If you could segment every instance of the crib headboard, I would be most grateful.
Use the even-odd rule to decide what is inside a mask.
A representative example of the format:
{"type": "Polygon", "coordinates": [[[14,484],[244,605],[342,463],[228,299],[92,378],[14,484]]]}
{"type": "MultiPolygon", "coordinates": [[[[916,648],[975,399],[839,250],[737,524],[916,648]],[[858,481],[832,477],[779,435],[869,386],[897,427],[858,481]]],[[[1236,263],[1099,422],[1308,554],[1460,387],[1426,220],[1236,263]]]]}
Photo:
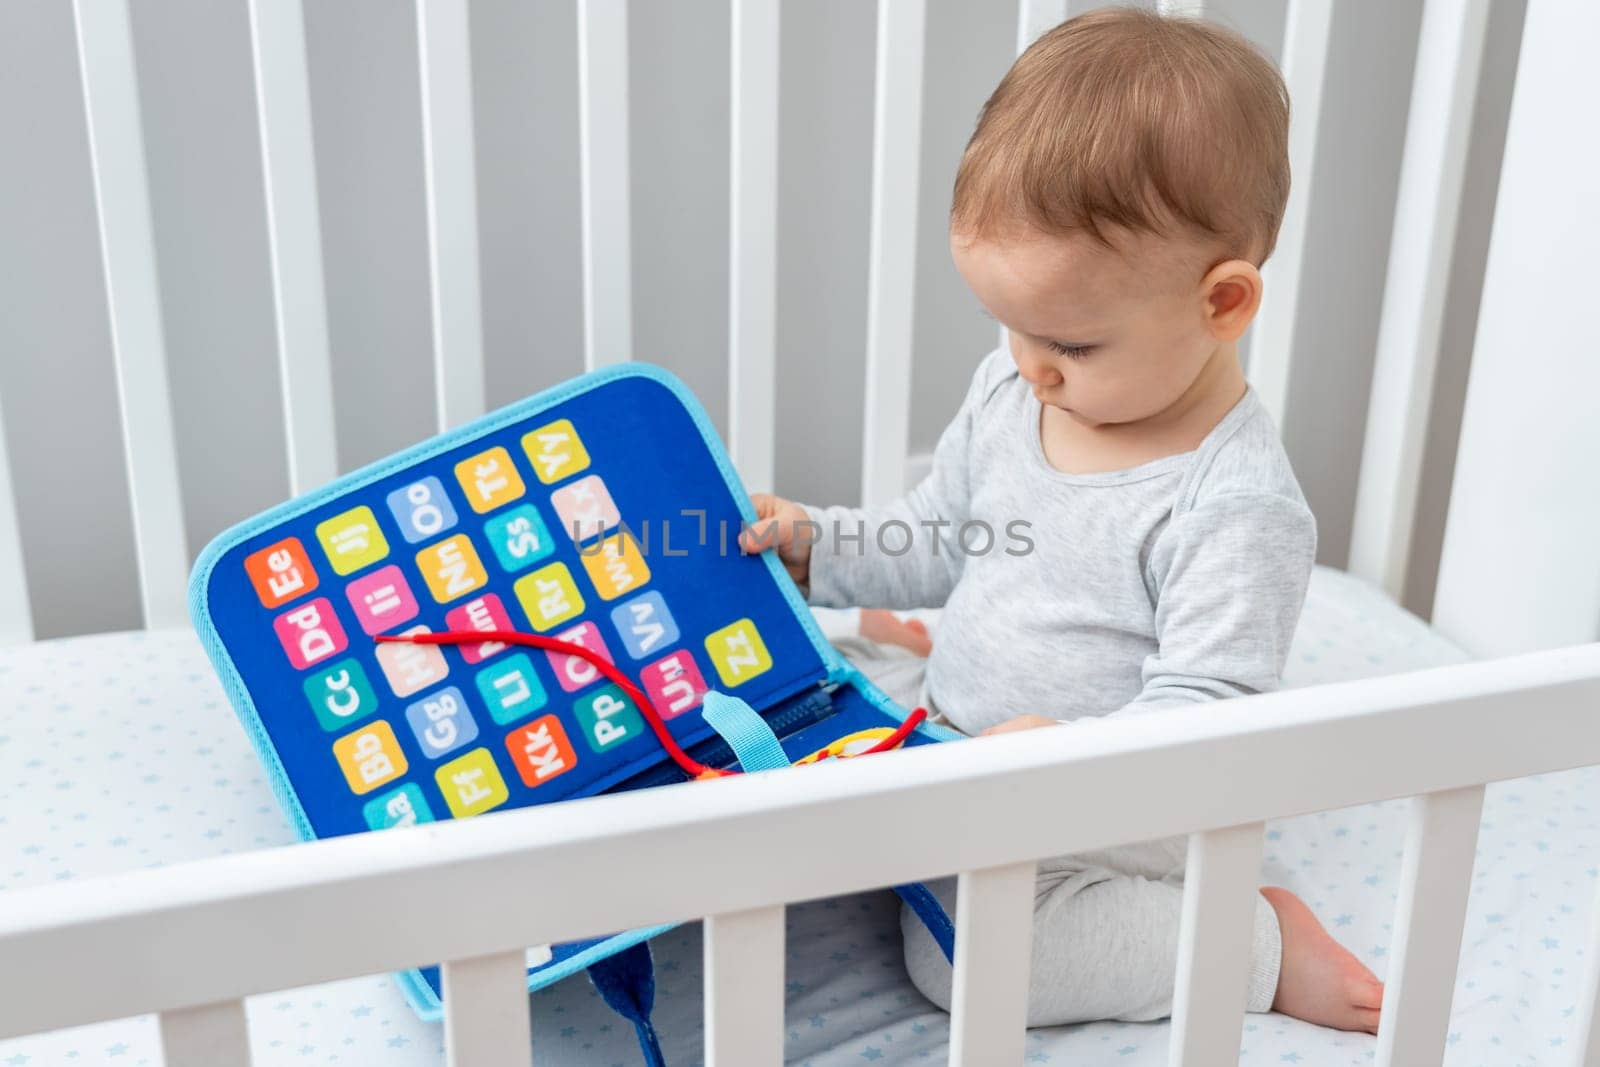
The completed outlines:
{"type": "MultiPolygon", "coordinates": [[[[1290,149],[1295,182],[1277,251],[1267,268],[1269,299],[1248,343],[1249,377],[1301,454],[1351,454],[1349,426],[1365,425],[1348,566],[1399,597],[1419,556],[1417,524],[1452,465],[1446,440],[1461,407],[1449,388],[1470,353],[1449,339],[1475,313],[1484,260],[1475,205],[1493,201],[1509,74],[1494,76],[1523,8],[1480,0],[1412,0],[1375,13],[1325,0],[1293,0],[1287,5],[1161,2],[1164,12],[1215,18],[1237,26],[1281,59],[1294,104],[1290,149]],[[1322,398],[1305,395],[1327,257],[1325,233],[1349,204],[1332,165],[1366,117],[1348,101],[1367,72],[1363,33],[1418,41],[1366,413],[1346,412],[1337,436],[1320,431],[1322,398]]],[[[1439,621],[1473,650],[1488,652],[1594,637],[1600,614],[1600,550],[1583,543],[1597,504],[1580,490],[1580,456],[1597,444],[1584,377],[1597,373],[1574,309],[1589,272],[1563,236],[1594,232],[1593,206],[1579,197],[1582,146],[1546,120],[1581,74],[1565,63],[1560,15],[1536,7],[1522,51],[1538,51],[1522,75],[1502,190],[1438,591],[1439,621]],[[1539,357],[1513,346],[1511,326],[1536,321],[1539,357]],[[1572,369],[1564,380],[1515,374],[1533,358],[1572,369]]],[[[147,137],[137,18],[128,0],[75,0],[72,15],[104,287],[72,311],[108,317],[142,616],[145,626],[182,625],[188,544],[150,181],[153,151],[175,139],[147,137]]],[[[879,0],[874,35],[865,315],[857,376],[830,397],[860,398],[859,486],[868,503],[897,495],[916,471],[913,410],[929,392],[914,382],[913,350],[939,291],[924,266],[928,249],[943,244],[941,178],[954,167],[949,144],[924,138],[953,120],[930,107],[947,98],[927,58],[953,14],[919,0],[879,0]]],[[[339,473],[334,386],[341,354],[330,344],[330,308],[307,18],[302,2],[240,2],[253,78],[278,396],[289,489],[304,492],[339,473]]],[[[785,442],[774,427],[780,384],[779,154],[797,130],[780,105],[781,66],[797,10],[773,0],[730,0],[727,158],[701,161],[727,179],[725,426],[734,460],[753,489],[773,485],[785,442]]],[[[478,200],[487,180],[474,134],[485,107],[474,79],[472,21],[496,15],[486,2],[419,0],[414,9],[434,408],[439,429],[461,423],[486,409],[483,249],[478,200]]],[[[642,12],[621,0],[573,0],[569,16],[576,63],[575,123],[581,256],[569,264],[582,295],[583,364],[591,368],[638,355],[673,364],[636,326],[637,124],[630,124],[632,52],[656,44],[641,38],[642,12]]],[[[34,461],[40,442],[5,432],[15,390],[0,394],[0,641],[28,640],[36,631],[30,599],[49,532],[24,525],[12,468],[34,461]]],[[[1017,48],[1085,3],[1021,0],[1016,10],[962,19],[1003,18],[1017,48]]],[[[1321,513],[1326,543],[1342,518],[1321,513]]]]}

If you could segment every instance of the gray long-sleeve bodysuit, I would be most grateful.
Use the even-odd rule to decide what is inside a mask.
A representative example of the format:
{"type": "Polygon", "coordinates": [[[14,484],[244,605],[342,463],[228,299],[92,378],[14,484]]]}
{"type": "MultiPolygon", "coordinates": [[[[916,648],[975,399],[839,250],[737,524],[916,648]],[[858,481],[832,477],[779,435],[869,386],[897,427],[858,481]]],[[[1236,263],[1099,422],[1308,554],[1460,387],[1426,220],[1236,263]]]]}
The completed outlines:
{"type": "MultiPolygon", "coordinates": [[[[1040,405],[1003,349],[981,363],[959,412],[940,439],[929,476],[906,496],[882,509],[806,508],[819,530],[810,565],[810,602],[824,606],[945,607],[924,677],[901,659],[879,680],[902,704],[920,701],[968,735],[1027,713],[1065,720],[1208,701],[1275,688],[1297,623],[1314,558],[1316,528],[1270,418],[1253,393],[1247,393],[1195,450],[1122,471],[1071,475],[1049,465],[1040,444],[1040,405]]],[[[1152,1019],[1170,1013],[1180,911],[1184,842],[1176,839],[1041,862],[1036,904],[1030,1026],[1103,1019],[1152,1019]]],[[[1274,913],[1258,899],[1250,994],[1251,1010],[1268,1010],[1275,989],[1281,944],[1274,913]]],[[[951,971],[914,919],[905,923],[907,964],[914,982],[937,1003],[948,1006],[951,971]]],[[[934,887],[953,907],[953,883],[934,887]]]]}

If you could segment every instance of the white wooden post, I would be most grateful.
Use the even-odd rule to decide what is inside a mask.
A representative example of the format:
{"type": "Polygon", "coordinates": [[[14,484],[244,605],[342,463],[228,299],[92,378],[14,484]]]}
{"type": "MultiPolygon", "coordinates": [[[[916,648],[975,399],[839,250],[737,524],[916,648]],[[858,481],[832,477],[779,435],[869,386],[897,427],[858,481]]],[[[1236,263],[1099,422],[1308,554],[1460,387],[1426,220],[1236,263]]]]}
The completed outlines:
{"type": "Polygon", "coordinates": [[[866,348],[862,496],[865,506],[886,504],[904,490],[906,460],[909,447],[909,406],[916,264],[916,225],[918,212],[925,33],[925,0],[879,0],[876,51],[873,162],[869,258],[868,333],[866,348]]]}
{"type": "Polygon", "coordinates": [[[0,645],[32,641],[34,631],[17,512],[8,459],[3,407],[0,403],[0,645]]]}
{"type": "Polygon", "coordinates": [[[337,454],[321,234],[302,0],[250,0],[249,11],[279,364],[291,493],[298,495],[332,480],[337,475],[337,454]]]}
{"type": "Polygon", "coordinates": [[[625,0],[578,0],[580,149],[585,356],[587,369],[633,359],[631,273],[631,214],[628,85],[628,20],[625,0]]]}
{"type": "Polygon", "coordinates": [[[1476,655],[1487,657],[1596,640],[1600,609],[1600,558],[1594,532],[1600,525],[1600,494],[1592,493],[1600,436],[1593,398],[1600,395],[1600,361],[1593,357],[1593,249],[1600,239],[1592,176],[1600,170],[1600,139],[1575,136],[1547,120],[1572,100],[1600,99],[1600,68],[1586,44],[1600,38],[1600,4],[1527,4],[1486,261],[1433,610],[1433,626],[1476,655]]]}
{"type": "Polygon", "coordinates": [[[1181,935],[1177,965],[1169,1061],[1175,1067],[1201,1067],[1238,1060],[1245,1011],[1254,915],[1257,907],[1264,828],[1259,822],[1190,835],[1184,887],[1181,935]]]}
{"type": "Polygon", "coordinates": [[[1351,572],[1377,584],[1398,601],[1403,592],[1410,552],[1426,435],[1438,358],[1488,18],[1489,0],[1428,0],[1423,13],[1367,416],[1349,562],[1351,572]]]}
{"type": "MultiPolygon", "coordinates": [[[[1068,18],[1067,0],[1019,0],[1016,49],[1018,55],[1025,51],[1037,38],[1068,18]]],[[[1006,348],[1009,344],[1009,332],[1002,324],[997,330],[999,347],[1006,348]]]]}
{"type": "Polygon", "coordinates": [[[1333,0],[1289,0],[1282,67],[1292,104],[1288,148],[1292,179],[1291,188],[1274,253],[1264,268],[1264,297],[1250,344],[1249,377],[1257,394],[1275,422],[1282,427],[1287,406],[1291,367],[1293,336],[1307,251],[1306,238],[1333,10],[1333,0]]]}
{"type": "Polygon", "coordinates": [[[1040,36],[1068,18],[1067,0],[1019,0],[1016,50],[1019,55],[1040,36]]]}
{"type": "Polygon", "coordinates": [[[531,1039],[525,950],[520,950],[443,963],[441,967],[446,1055],[449,1067],[527,1067],[531,1059],[531,1039]]]}
{"type": "Polygon", "coordinates": [[[783,1062],[784,1022],[785,906],[779,905],[706,917],[703,928],[704,964],[705,1055],[707,1067],[779,1067],[783,1062]]]}
{"type": "Polygon", "coordinates": [[[1021,1063],[1024,1051],[1032,951],[1033,903],[1038,864],[1029,862],[962,873],[958,879],[955,952],[951,1010],[950,1061],[951,1067],[981,1067],[986,1064],[1021,1063]]]}
{"type": "Polygon", "coordinates": [[[1590,918],[1585,984],[1579,1004],[1583,1013],[1578,1044],[1578,1063],[1583,1067],[1600,1067],[1600,889],[1597,890],[1590,918]]]}
{"type": "Polygon", "coordinates": [[[1444,1051],[1464,920],[1472,876],[1485,787],[1480,785],[1414,798],[1402,868],[1394,938],[1381,1012],[1377,1062],[1384,1067],[1441,1062],[1444,1051]]]}
{"type": "Polygon", "coordinates": [[[127,0],[75,0],[74,8],[112,345],[115,365],[143,613],[148,627],[169,627],[184,624],[188,558],[171,415],[165,347],[135,59],[127,0]]]}
{"type": "Polygon", "coordinates": [[[439,428],[444,431],[474,419],[485,411],[485,393],[470,40],[467,0],[416,0],[427,198],[436,402],[439,428]]]}
{"type": "Polygon", "coordinates": [[[164,1012],[159,1017],[159,1027],[166,1067],[215,1067],[226,1064],[247,1067],[251,1061],[246,1018],[242,1000],[229,1000],[223,1002],[164,1012]]]}
{"type": "Polygon", "coordinates": [[[730,235],[729,294],[729,431],[731,455],[743,481],[752,488],[767,489],[773,485],[775,461],[776,234],[780,12],[778,0],[732,0],[730,235]]]}

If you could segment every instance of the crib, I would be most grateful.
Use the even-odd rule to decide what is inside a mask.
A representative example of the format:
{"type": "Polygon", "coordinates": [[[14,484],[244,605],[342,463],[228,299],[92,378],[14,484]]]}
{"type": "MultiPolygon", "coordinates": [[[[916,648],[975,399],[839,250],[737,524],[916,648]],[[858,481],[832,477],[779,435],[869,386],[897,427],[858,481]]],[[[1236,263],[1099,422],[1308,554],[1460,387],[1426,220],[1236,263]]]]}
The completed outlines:
{"type": "MultiPolygon", "coordinates": [[[[1464,258],[1458,243],[1492,15],[1490,0],[1427,0],[1422,15],[1364,438],[1348,574],[1318,570],[1286,689],[1190,714],[1170,712],[894,754],[291,846],[185,623],[186,546],[129,0],[73,0],[145,632],[35,642],[19,522],[0,424],[0,644],[0,769],[0,1064],[115,1062],[130,1052],[177,1067],[309,1059],[418,1064],[610,1063],[629,1055],[624,1027],[576,1020],[594,1005],[577,978],[529,999],[524,983],[526,947],[658,923],[700,920],[664,941],[662,991],[682,994],[661,1025],[701,1044],[681,1058],[732,1066],[803,1062],[1050,1062],[1213,1064],[1245,1062],[1600,1064],[1599,769],[1600,497],[1588,459],[1600,448],[1600,362],[1583,318],[1594,272],[1579,244],[1600,238],[1600,217],[1582,182],[1600,161],[1593,137],[1550,121],[1600,82],[1580,44],[1600,34],[1600,11],[1529,0],[1481,289],[1431,626],[1402,611],[1430,439],[1450,280],[1464,258]],[[1190,845],[1171,1024],[1097,1025],[1049,1035],[1024,1029],[1034,863],[1041,857],[1183,833],[1190,845]],[[1264,869],[1316,870],[1323,850],[1330,900],[1309,900],[1351,945],[1387,979],[1382,1028],[1375,1040],[1243,1013],[1253,896],[1264,869]],[[893,971],[895,917],[869,890],[959,874],[954,1001],[947,1032],[891,982],[834,1008],[799,979],[844,970],[893,971]],[[442,1030],[404,1017],[380,977],[346,1000],[330,982],[440,962],[446,994],[442,1030]],[[91,812],[127,812],[126,855],[72,878],[91,812]],[[184,733],[137,735],[123,709],[159,700],[208,711],[184,733]],[[90,731],[130,733],[118,766],[66,763],[55,748],[90,731]],[[1523,1000],[1492,1035],[1459,1013],[1503,997],[1496,975],[1519,973],[1523,1000]],[[858,1032],[824,1050],[802,1040],[829,1011],[858,1011],[858,1032]],[[193,781],[162,766],[168,743],[218,757],[193,781]],[[1516,856],[1506,889],[1489,889],[1487,854],[1516,856]],[[1329,836],[1297,839],[1276,820],[1310,816],[1329,836]],[[72,797],[70,777],[105,775],[98,798],[72,797]],[[325,1020],[383,1025],[337,1041],[325,1020]],[[1016,820],[1015,811],[1074,812],[1059,820],[1016,820]]],[[[248,17],[266,199],[277,360],[291,488],[309,490],[337,474],[329,335],[302,0],[249,0],[248,17]]],[[[919,199],[919,140],[925,95],[925,0],[878,0],[860,494],[868,504],[893,499],[915,475],[910,425],[919,199]]],[[[727,440],[751,488],[774,483],[776,372],[779,0],[732,0],[727,440]]],[[[485,411],[486,398],[468,2],[416,3],[437,424],[450,428],[485,411]]],[[[626,0],[577,0],[584,362],[590,369],[633,357],[626,0]]],[[[1251,384],[1281,423],[1286,415],[1296,317],[1317,298],[1306,276],[1319,119],[1340,90],[1324,77],[1336,11],[1332,0],[1289,0],[1281,54],[1296,109],[1290,143],[1296,183],[1248,354],[1251,384]]],[[[1020,0],[1017,47],[1069,14],[1065,0],[1020,0]]],[[[1167,14],[1206,17],[1210,4],[1171,4],[1167,14]]]]}

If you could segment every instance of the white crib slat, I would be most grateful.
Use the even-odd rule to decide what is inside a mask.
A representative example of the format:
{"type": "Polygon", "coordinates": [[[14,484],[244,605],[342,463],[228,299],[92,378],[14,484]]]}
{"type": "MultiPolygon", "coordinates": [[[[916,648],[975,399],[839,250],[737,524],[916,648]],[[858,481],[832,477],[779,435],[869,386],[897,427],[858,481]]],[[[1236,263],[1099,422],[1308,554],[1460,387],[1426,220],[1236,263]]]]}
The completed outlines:
{"type": "Polygon", "coordinates": [[[1377,584],[1397,600],[1403,592],[1412,539],[1425,439],[1445,313],[1445,300],[1454,248],[1489,10],[1489,0],[1436,0],[1424,6],[1371,387],[1348,569],[1377,584]]]}
{"type": "Polygon", "coordinates": [[[770,489],[774,476],[777,152],[778,136],[779,3],[775,0],[732,0],[731,124],[729,352],[730,442],[732,457],[746,486],[770,489]]]}
{"type": "Polygon", "coordinates": [[[780,905],[711,916],[703,924],[704,952],[705,1054],[707,1067],[739,1067],[783,1064],[784,1026],[785,907],[780,905]]]}
{"type": "Polygon", "coordinates": [[[1199,18],[1204,16],[1204,5],[1203,0],[1157,0],[1157,7],[1159,14],[1169,17],[1199,18]]]}
{"type": "Polygon", "coordinates": [[[436,404],[440,431],[453,428],[481,415],[485,409],[484,366],[470,40],[467,0],[416,0],[429,237],[436,404]]]}
{"type": "MultiPolygon", "coordinates": [[[[1016,51],[1020,56],[1037,38],[1063,21],[1068,17],[1067,0],[1019,0],[1016,51]]],[[[1003,348],[1009,346],[1009,333],[1004,325],[998,327],[998,346],[1003,348]]]]}
{"type": "Polygon", "coordinates": [[[444,1037],[448,1067],[499,1067],[531,1063],[531,1038],[525,951],[516,951],[447,962],[441,966],[444,1013],[444,1037]]]}
{"type": "Polygon", "coordinates": [[[166,1067],[215,1067],[222,1064],[248,1066],[251,1062],[247,1023],[242,1000],[230,1000],[222,1002],[162,1013],[158,1019],[166,1067]]]}
{"type": "Polygon", "coordinates": [[[629,54],[626,0],[578,0],[580,145],[585,355],[588,369],[633,359],[631,272],[631,198],[629,184],[629,54]]]}
{"type": "Polygon", "coordinates": [[[7,452],[3,407],[0,403],[0,646],[31,641],[33,637],[32,617],[14,495],[7,452]]]}
{"type": "Polygon", "coordinates": [[[1288,148],[1293,181],[1275,250],[1265,269],[1265,295],[1250,344],[1249,377],[1253,387],[1277,425],[1283,426],[1289,390],[1294,325],[1297,315],[1306,249],[1307,227],[1333,11],[1333,0],[1291,0],[1287,14],[1282,68],[1292,104],[1288,148]]]}
{"type": "Polygon", "coordinates": [[[1600,1067],[1600,890],[1597,890],[1589,925],[1589,938],[1587,944],[1587,961],[1584,991],[1579,1002],[1584,1013],[1578,1044],[1578,1063],[1583,1067],[1600,1067]]]}
{"type": "Polygon", "coordinates": [[[1029,862],[962,873],[958,881],[949,1063],[954,1067],[980,1067],[985,1064],[1020,1063],[1024,1054],[1030,974],[1034,889],[1038,864],[1029,862]]]}
{"type": "Polygon", "coordinates": [[[1247,1001],[1248,969],[1263,847],[1263,823],[1252,823],[1190,835],[1183,896],[1182,929],[1177,965],[1169,1062],[1177,1067],[1237,1062],[1247,1001]]]}
{"type": "Polygon", "coordinates": [[[1600,98],[1600,68],[1586,44],[1600,38],[1600,4],[1532,4],[1514,9],[1526,13],[1509,112],[1442,548],[1433,612],[1434,627],[1476,656],[1489,657],[1596,640],[1600,608],[1600,559],[1594,532],[1600,525],[1600,495],[1586,491],[1594,482],[1600,430],[1592,398],[1600,394],[1600,361],[1593,358],[1594,248],[1600,240],[1593,176],[1600,168],[1600,140],[1574,136],[1547,121],[1571,100],[1600,98]]]}
{"type": "Polygon", "coordinates": [[[135,60],[127,0],[75,0],[74,9],[114,361],[116,369],[126,464],[145,625],[152,627],[176,626],[186,621],[185,595],[188,560],[172,424],[164,337],[135,60]]]}
{"type": "Polygon", "coordinates": [[[879,0],[877,27],[865,394],[862,499],[866,506],[881,505],[903,492],[908,451],[911,348],[914,330],[914,299],[926,11],[925,0],[879,0]]]}
{"type": "Polygon", "coordinates": [[[1393,946],[1381,1014],[1377,1062],[1384,1067],[1440,1062],[1443,1056],[1485,788],[1480,785],[1414,798],[1402,868],[1393,946]]]}
{"type": "Polygon", "coordinates": [[[1067,0],[1018,0],[1017,53],[1021,53],[1040,36],[1067,18],[1067,0]]]}
{"type": "Polygon", "coordinates": [[[250,0],[249,9],[281,387],[283,399],[291,493],[298,495],[332,480],[337,475],[337,451],[318,197],[302,0],[250,0]]]}

